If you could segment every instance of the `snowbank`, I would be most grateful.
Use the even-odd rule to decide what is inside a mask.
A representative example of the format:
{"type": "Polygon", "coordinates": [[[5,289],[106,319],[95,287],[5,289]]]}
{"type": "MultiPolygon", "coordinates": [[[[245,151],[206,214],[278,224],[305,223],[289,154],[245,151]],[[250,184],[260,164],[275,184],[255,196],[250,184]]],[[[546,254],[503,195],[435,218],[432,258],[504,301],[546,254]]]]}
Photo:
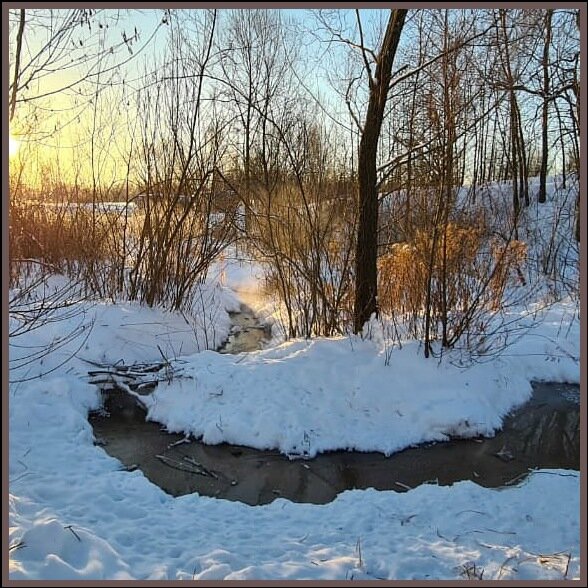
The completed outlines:
{"type": "MultiPolygon", "coordinates": [[[[528,399],[531,393],[530,381],[579,382],[579,321],[574,320],[570,326],[562,327],[562,317],[573,310],[562,303],[552,309],[502,355],[461,367],[448,355],[440,362],[434,359],[425,360],[417,343],[410,343],[388,355],[387,350],[370,341],[363,341],[357,337],[292,341],[255,353],[227,356],[206,352],[182,358],[182,377],[161,384],[149,400],[149,418],[165,424],[170,431],[188,433],[210,444],[225,442],[246,445],[260,449],[276,448],[288,455],[313,456],[326,450],[347,449],[391,453],[422,442],[443,441],[452,436],[492,435],[501,426],[503,417],[511,410],[528,399]]],[[[533,323],[538,317],[529,316],[528,320],[533,323]]]]}
{"type": "MultiPolygon", "coordinates": [[[[547,469],[535,472],[518,487],[492,491],[466,481],[447,488],[427,484],[403,494],[370,490],[345,492],[328,505],[295,504],[282,499],[257,507],[194,495],[172,498],[148,481],[140,471],[122,471],[120,463],[94,444],[87,413],[100,405],[100,393],[87,383],[88,361],[111,363],[160,361],[162,354],[183,369],[181,376],[160,385],[150,399],[149,416],[173,430],[201,436],[206,443],[234,442],[261,448],[276,448],[292,456],[311,456],[321,451],[345,448],[390,453],[424,441],[442,441],[451,436],[492,435],[506,413],[529,398],[532,379],[565,382],[579,382],[579,321],[574,303],[558,303],[540,317],[521,311],[517,340],[500,356],[491,355],[462,368],[459,354],[446,354],[441,361],[424,359],[416,342],[390,352],[382,340],[363,341],[357,337],[293,341],[247,355],[226,356],[202,349],[218,347],[230,330],[228,311],[238,310],[240,302],[228,287],[207,287],[193,319],[128,303],[111,304],[79,302],[57,320],[11,340],[9,405],[10,453],[10,575],[13,579],[178,579],[460,579],[483,575],[483,579],[579,579],[580,567],[579,514],[579,473],[547,469]],[[29,361],[28,356],[53,344],[55,352],[29,361]],[[71,341],[66,334],[91,323],[71,341]]],[[[245,301],[258,310],[261,306],[258,269],[228,260],[225,283],[250,296],[245,301]]]]}
{"type": "Polygon", "coordinates": [[[521,486],[502,490],[485,489],[467,481],[449,487],[425,485],[406,493],[355,490],[344,493],[328,505],[295,504],[283,499],[258,507],[194,495],[172,498],[151,483],[139,472],[120,471],[120,464],[92,443],[92,430],[85,416],[89,408],[98,406],[98,393],[75,377],[66,375],[33,383],[10,392],[10,579],[165,579],[169,580],[196,579],[460,579],[475,568],[486,579],[558,579],[579,577],[579,473],[547,469],[533,473],[521,486]]]}

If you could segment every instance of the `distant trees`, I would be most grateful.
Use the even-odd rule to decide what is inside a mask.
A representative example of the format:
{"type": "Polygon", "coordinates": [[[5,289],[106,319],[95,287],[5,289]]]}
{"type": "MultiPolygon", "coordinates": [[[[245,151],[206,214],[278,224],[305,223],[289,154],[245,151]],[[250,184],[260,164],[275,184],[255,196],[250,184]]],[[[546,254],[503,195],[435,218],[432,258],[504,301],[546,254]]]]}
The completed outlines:
{"type": "Polygon", "coordinates": [[[225,28],[219,41],[219,49],[222,53],[220,64],[222,72],[219,98],[226,100],[226,109],[234,115],[231,127],[231,140],[239,157],[242,178],[240,193],[245,204],[246,226],[250,225],[255,192],[260,185],[269,185],[271,172],[275,165],[271,160],[272,139],[268,130],[269,119],[276,116],[277,109],[285,106],[289,102],[288,94],[291,90],[292,69],[295,61],[296,44],[285,38],[285,29],[280,12],[276,10],[260,9],[243,10],[235,9],[226,14],[225,28]]]}
{"type": "Polygon", "coordinates": [[[230,121],[215,109],[214,100],[207,100],[207,79],[217,60],[213,51],[218,30],[218,14],[215,9],[186,15],[182,19],[171,15],[169,52],[158,74],[157,88],[147,88],[139,94],[137,108],[141,125],[138,153],[140,184],[143,191],[140,230],[134,249],[130,252],[130,263],[128,297],[153,305],[164,305],[175,310],[189,309],[193,303],[197,286],[205,277],[210,265],[233,239],[234,210],[222,209],[222,222],[219,221],[218,193],[224,190],[218,174],[227,145],[226,136],[230,121]]]}

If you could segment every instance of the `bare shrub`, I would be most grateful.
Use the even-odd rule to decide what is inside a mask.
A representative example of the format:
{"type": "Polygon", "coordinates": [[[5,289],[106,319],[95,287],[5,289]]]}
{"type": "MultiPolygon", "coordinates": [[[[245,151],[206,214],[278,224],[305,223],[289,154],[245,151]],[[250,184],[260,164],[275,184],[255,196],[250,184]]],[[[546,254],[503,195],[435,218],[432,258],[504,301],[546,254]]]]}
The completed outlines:
{"type": "Polygon", "coordinates": [[[69,361],[85,343],[92,329],[93,321],[86,318],[85,309],[77,303],[82,299],[80,282],[66,278],[56,279],[56,268],[46,265],[34,259],[14,261],[16,278],[9,292],[9,341],[10,345],[9,362],[11,384],[38,378],[54,371],[69,361]],[[21,336],[27,336],[40,329],[46,329],[56,322],[71,324],[67,329],[60,328],[57,334],[48,341],[44,339],[26,338],[26,345],[21,344],[21,336]],[[47,356],[61,350],[61,358],[46,362],[47,356]]]}
{"type": "Polygon", "coordinates": [[[267,194],[262,206],[263,213],[256,213],[253,231],[256,246],[263,257],[268,263],[267,286],[269,291],[276,292],[286,308],[285,332],[288,337],[323,335],[327,336],[344,332],[352,317],[352,256],[354,208],[327,186],[299,186],[292,184],[282,186],[271,194],[267,194]]]}
{"type": "Polygon", "coordinates": [[[403,329],[405,336],[424,339],[426,327],[424,318],[427,301],[431,304],[431,340],[438,340],[444,332],[446,339],[446,347],[452,347],[463,338],[474,347],[475,338],[484,332],[498,310],[504,309],[527,294],[513,295],[518,287],[526,285],[523,269],[526,263],[527,243],[493,235],[484,216],[461,214],[459,219],[448,223],[442,234],[444,246],[434,246],[432,232],[418,227],[412,231],[413,237],[409,242],[392,244],[379,259],[379,302],[384,314],[403,329]],[[431,275],[431,296],[427,297],[429,270],[431,275]]]}

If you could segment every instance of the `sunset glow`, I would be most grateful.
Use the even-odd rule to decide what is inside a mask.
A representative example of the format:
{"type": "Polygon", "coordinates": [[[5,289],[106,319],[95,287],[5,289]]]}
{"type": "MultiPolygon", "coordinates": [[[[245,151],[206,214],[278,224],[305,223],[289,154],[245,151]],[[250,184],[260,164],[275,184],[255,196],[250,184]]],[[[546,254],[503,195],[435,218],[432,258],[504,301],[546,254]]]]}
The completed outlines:
{"type": "Polygon", "coordinates": [[[17,140],[11,135],[9,135],[9,156],[12,157],[17,154],[20,144],[21,143],[17,140]]]}

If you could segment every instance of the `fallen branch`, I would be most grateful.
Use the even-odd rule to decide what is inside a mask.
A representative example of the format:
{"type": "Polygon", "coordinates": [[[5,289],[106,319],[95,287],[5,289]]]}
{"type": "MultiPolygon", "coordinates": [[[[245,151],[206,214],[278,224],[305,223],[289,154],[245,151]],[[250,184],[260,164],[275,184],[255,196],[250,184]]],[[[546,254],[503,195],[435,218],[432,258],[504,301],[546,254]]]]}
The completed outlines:
{"type": "Polygon", "coordinates": [[[173,468],[178,470],[183,471],[194,474],[202,475],[207,477],[211,477],[208,471],[196,466],[174,459],[161,455],[156,455],[156,457],[166,465],[173,468]]]}
{"type": "Polygon", "coordinates": [[[136,363],[129,365],[125,365],[120,362],[110,365],[85,359],[83,360],[99,369],[88,370],[89,382],[104,389],[119,389],[136,392],[141,391],[143,395],[148,393],[164,380],[168,382],[182,374],[183,368],[172,368],[170,362],[136,363]]]}
{"type": "Polygon", "coordinates": [[[80,537],[75,531],[72,526],[73,525],[71,525],[64,526],[64,529],[69,529],[79,542],[81,542],[81,538],[80,537]]]}
{"type": "Polygon", "coordinates": [[[529,474],[529,472],[524,472],[520,474],[509,480],[503,483],[506,487],[507,486],[515,484],[518,482],[522,479],[526,478],[529,474]]]}
{"type": "Polygon", "coordinates": [[[401,482],[396,481],[395,484],[400,487],[408,491],[413,489],[410,486],[401,482]]]}
{"type": "Polygon", "coordinates": [[[212,471],[206,468],[200,463],[196,461],[191,457],[189,456],[184,456],[183,459],[189,463],[202,470],[202,473],[211,477],[218,479],[218,476],[212,471]]]}

